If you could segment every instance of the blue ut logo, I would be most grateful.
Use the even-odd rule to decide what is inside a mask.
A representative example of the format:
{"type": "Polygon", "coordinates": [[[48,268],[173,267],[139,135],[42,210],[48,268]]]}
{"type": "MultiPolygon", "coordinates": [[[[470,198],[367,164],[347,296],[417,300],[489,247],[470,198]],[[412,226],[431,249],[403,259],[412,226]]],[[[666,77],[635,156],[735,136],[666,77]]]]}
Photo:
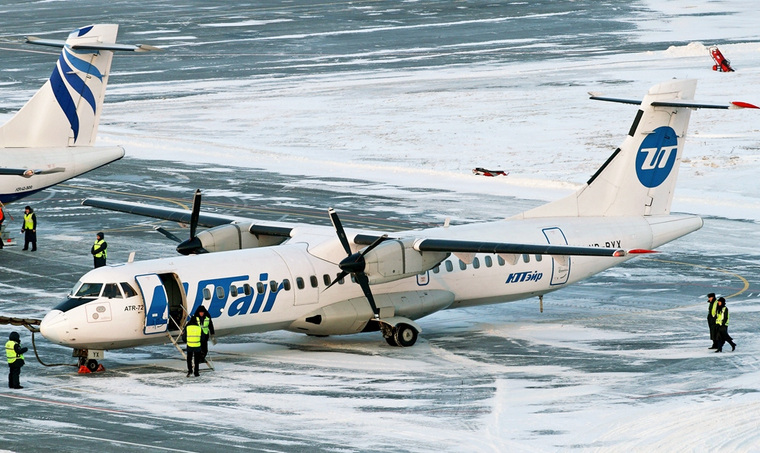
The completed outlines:
{"type": "Polygon", "coordinates": [[[656,129],[643,140],[640,146],[636,159],[636,173],[639,180],[645,187],[652,188],[656,187],[663,183],[670,173],[675,163],[677,152],[677,137],[675,132],[670,126],[663,126],[656,129]]]}

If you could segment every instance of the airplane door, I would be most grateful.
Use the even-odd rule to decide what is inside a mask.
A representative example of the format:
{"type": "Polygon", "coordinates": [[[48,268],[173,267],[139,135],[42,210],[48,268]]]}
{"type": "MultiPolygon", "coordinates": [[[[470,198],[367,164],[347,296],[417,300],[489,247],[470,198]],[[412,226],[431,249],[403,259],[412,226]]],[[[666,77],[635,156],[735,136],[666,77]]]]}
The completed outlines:
{"type": "MultiPolygon", "coordinates": [[[[552,272],[550,285],[560,285],[568,282],[571,262],[571,257],[565,256],[562,264],[555,259],[552,259],[552,272]]],[[[566,245],[568,244],[564,233],[557,227],[543,229],[543,232],[549,244],[556,245],[566,245]]]]}
{"type": "Polygon", "coordinates": [[[168,324],[168,297],[159,275],[155,274],[147,274],[136,276],[135,278],[141,291],[145,308],[145,322],[144,333],[147,335],[166,332],[168,324]]]}
{"type": "MultiPolygon", "coordinates": [[[[308,253],[296,249],[276,251],[281,257],[292,277],[291,283],[294,285],[293,300],[294,305],[301,305],[316,304],[319,300],[318,277],[316,274],[308,253]]],[[[344,280],[351,284],[348,277],[344,280]]]]}

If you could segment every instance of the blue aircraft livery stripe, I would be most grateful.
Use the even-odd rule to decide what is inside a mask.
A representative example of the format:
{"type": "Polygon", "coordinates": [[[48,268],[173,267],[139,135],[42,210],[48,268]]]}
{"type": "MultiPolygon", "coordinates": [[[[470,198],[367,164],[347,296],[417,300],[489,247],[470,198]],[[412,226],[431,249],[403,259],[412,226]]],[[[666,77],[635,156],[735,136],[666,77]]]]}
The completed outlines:
{"type": "MultiPolygon", "coordinates": [[[[63,68],[63,74],[70,86],[86,100],[95,114],[96,102],[93,94],[89,87],[88,88],[83,79],[81,78],[66,64],[63,68]]],[[[65,58],[61,60],[65,65],[65,58]]]]}
{"type": "MultiPolygon", "coordinates": [[[[99,69],[90,63],[90,62],[77,57],[77,52],[68,48],[63,48],[66,55],[66,58],[71,66],[73,66],[78,70],[85,73],[97,77],[102,82],[103,76],[99,69]]],[[[84,51],[80,53],[83,55],[89,56],[94,53],[91,51],[84,51]]]]}
{"type": "Polygon", "coordinates": [[[66,85],[60,74],[61,69],[60,64],[63,60],[63,55],[60,56],[59,62],[50,77],[51,88],[58,103],[68,120],[74,135],[75,142],[77,140],[79,129],[79,121],[76,110],[76,107],[73,101],[66,85]]]}
{"type": "Polygon", "coordinates": [[[77,36],[80,37],[88,33],[93,27],[93,25],[89,25],[91,26],[84,27],[77,30],[71,34],[79,32],[77,36]]]}

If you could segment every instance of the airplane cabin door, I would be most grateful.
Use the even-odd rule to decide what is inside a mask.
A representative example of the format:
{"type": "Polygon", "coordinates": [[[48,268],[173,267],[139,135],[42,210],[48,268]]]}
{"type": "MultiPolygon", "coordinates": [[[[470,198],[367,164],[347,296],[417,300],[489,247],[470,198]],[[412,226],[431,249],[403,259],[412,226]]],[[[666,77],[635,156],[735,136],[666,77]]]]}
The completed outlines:
{"type": "MultiPolygon", "coordinates": [[[[554,259],[552,259],[552,273],[550,283],[550,285],[560,285],[568,282],[571,262],[571,258],[565,255],[563,264],[554,259]]],[[[543,229],[543,232],[549,244],[556,245],[568,245],[567,240],[563,232],[557,227],[543,229]]]]}
{"type": "Polygon", "coordinates": [[[141,291],[145,308],[145,322],[144,333],[147,335],[166,332],[168,324],[168,313],[169,307],[167,294],[160,277],[156,274],[147,274],[136,276],[135,278],[141,291]]]}

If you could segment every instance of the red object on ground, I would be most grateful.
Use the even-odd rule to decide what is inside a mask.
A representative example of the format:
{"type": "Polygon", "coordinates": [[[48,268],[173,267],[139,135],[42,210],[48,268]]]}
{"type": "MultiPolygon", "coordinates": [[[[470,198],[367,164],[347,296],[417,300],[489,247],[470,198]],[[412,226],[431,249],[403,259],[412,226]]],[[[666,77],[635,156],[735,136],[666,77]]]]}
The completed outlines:
{"type": "Polygon", "coordinates": [[[734,72],[734,69],[730,65],[730,60],[726,59],[717,47],[715,46],[709,48],[712,57],[715,63],[712,70],[722,72],[734,72]]]}
{"type": "Polygon", "coordinates": [[[477,175],[490,176],[488,177],[501,176],[507,176],[509,172],[505,172],[501,170],[490,170],[480,167],[478,167],[472,170],[473,174],[477,175]]]}

